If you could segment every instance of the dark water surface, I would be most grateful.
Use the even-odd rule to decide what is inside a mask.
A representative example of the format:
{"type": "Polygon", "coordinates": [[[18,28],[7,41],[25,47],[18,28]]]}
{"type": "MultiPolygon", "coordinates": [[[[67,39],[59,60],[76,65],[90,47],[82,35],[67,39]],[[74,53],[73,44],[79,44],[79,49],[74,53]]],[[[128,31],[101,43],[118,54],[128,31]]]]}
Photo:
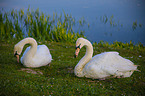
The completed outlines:
{"type": "MultiPolygon", "coordinates": [[[[0,0],[0,8],[2,8],[7,11],[11,10],[12,9],[18,9],[16,10],[22,9],[27,10],[29,5],[32,9],[36,10],[38,7],[41,12],[42,12],[51,16],[55,13],[59,14],[63,13],[63,10],[66,14],[70,14],[77,20],[81,20],[79,19],[83,18],[87,24],[79,29],[85,31],[85,36],[90,40],[94,42],[98,42],[101,40],[111,43],[114,41],[129,42],[130,42],[131,39],[135,44],[139,42],[140,42],[145,45],[145,0],[0,0]],[[132,29],[133,22],[137,22],[137,26],[136,29],[132,29]],[[107,22],[103,22],[103,17],[107,16],[108,20],[107,22]],[[112,15],[112,21],[114,22],[114,26],[110,24],[110,19],[112,15]]],[[[78,31],[78,27],[77,24],[74,28],[75,31],[78,31]]]]}

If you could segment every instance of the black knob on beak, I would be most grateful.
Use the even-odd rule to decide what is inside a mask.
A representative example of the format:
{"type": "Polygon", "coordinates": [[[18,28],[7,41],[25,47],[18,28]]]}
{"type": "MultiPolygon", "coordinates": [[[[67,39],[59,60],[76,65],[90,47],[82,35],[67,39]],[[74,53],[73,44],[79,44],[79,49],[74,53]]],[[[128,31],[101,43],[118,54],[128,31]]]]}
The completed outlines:
{"type": "Polygon", "coordinates": [[[15,52],[14,56],[15,58],[17,54],[18,55],[16,50],[16,54],[15,52]]]}

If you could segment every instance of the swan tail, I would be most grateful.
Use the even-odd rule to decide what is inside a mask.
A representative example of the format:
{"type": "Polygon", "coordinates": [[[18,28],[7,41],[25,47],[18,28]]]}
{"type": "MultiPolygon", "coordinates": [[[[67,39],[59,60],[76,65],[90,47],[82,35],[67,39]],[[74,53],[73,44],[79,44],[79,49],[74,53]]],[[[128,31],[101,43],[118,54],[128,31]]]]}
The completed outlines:
{"type": "MultiPolygon", "coordinates": [[[[136,68],[137,69],[132,71],[135,71],[142,72],[136,68]]],[[[136,67],[141,66],[139,65],[133,65],[136,67]]]]}

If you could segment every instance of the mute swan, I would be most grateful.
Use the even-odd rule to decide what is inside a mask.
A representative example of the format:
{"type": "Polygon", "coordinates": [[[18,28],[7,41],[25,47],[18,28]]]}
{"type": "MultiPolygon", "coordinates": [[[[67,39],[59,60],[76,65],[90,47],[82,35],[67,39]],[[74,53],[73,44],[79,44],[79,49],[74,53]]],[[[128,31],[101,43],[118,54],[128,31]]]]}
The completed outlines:
{"type": "Polygon", "coordinates": [[[78,63],[75,67],[74,71],[75,75],[79,77],[83,77],[97,79],[105,80],[105,78],[110,77],[115,77],[119,78],[124,77],[130,77],[134,71],[138,71],[137,69],[137,65],[134,65],[131,61],[120,56],[118,52],[106,52],[96,55],[92,58],[93,52],[93,47],[91,43],[87,40],[83,38],[78,38],[78,40],[76,42],[76,49],[75,56],[78,56],[78,54],[81,48],[84,46],[86,47],[86,51],[85,55],[78,63]]]}
{"type": "Polygon", "coordinates": [[[32,46],[27,47],[27,48],[24,53],[22,57],[21,58],[21,63],[26,67],[39,67],[44,66],[50,63],[52,59],[52,57],[49,51],[49,50],[46,45],[38,45],[37,47],[37,41],[36,43],[35,39],[29,37],[27,38],[26,38],[17,43],[14,47],[14,54],[17,58],[17,62],[19,63],[19,55],[20,55],[25,44],[29,44],[32,46]]]}

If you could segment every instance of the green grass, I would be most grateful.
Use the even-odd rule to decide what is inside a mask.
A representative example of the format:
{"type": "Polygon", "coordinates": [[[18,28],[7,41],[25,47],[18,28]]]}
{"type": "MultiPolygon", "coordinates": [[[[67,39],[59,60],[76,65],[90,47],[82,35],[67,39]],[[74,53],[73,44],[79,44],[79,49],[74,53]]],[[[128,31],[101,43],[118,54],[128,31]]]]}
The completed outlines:
{"type": "MultiPolygon", "coordinates": [[[[82,48],[81,50],[78,58],[74,58],[75,47],[75,43],[50,42],[39,42],[39,44],[46,44],[49,48],[53,58],[53,60],[51,64],[43,67],[37,68],[26,68],[21,64],[16,62],[16,58],[14,57],[13,50],[14,45],[19,41],[15,41],[13,40],[9,42],[10,43],[4,41],[0,41],[0,95],[5,96],[50,96],[48,95],[55,96],[59,95],[61,96],[65,96],[63,95],[70,96],[81,96],[81,95],[85,96],[94,95],[96,96],[101,95],[105,96],[108,95],[108,96],[112,95],[116,96],[120,95],[133,96],[143,96],[145,93],[145,50],[144,46],[140,47],[139,45],[137,46],[133,46],[133,48],[129,49],[130,47],[124,46],[126,45],[131,46],[131,44],[115,43],[111,45],[107,43],[102,43],[102,42],[93,44],[94,50],[94,55],[98,54],[105,51],[117,51],[121,54],[120,55],[133,61],[136,65],[141,65],[137,68],[142,71],[140,72],[134,72],[132,76],[128,78],[119,78],[121,79],[114,78],[108,79],[104,81],[96,80],[85,78],[80,78],[75,76],[73,72],[73,70],[75,66],[85,53],[85,48],[82,48]],[[35,73],[35,74],[31,72],[32,71],[36,72],[35,73]],[[24,69],[29,69],[27,70],[22,70],[24,69]]],[[[26,48],[28,45],[24,47],[26,48]]]]}
{"type": "MultiPolygon", "coordinates": [[[[64,11],[62,16],[62,14],[58,16],[58,15],[54,13],[53,16],[47,15],[46,15],[42,12],[38,11],[40,10],[38,9],[35,11],[31,9],[31,11],[28,7],[27,11],[24,11],[24,9],[16,10],[13,9],[7,12],[4,11],[6,10],[0,9],[0,36],[1,40],[5,40],[13,38],[16,39],[16,38],[20,40],[25,37],[30,36],[28,37],[32,37],[38,40],[45,41],[45,40],[49,41],[66,42],[74,42],[80,37],[84,37],[84,31],[78,29],[78,31],[76,32],[74,32],[74,27],[77,22],[78,25],[78,22],[74,20],[76,19],[70,15],[67,14],[66,15],[64,11]]],[[[81,23],[82,27],[85,22],[85,21],[82,20],[80,21],[84,21],[81,23]]]]}

